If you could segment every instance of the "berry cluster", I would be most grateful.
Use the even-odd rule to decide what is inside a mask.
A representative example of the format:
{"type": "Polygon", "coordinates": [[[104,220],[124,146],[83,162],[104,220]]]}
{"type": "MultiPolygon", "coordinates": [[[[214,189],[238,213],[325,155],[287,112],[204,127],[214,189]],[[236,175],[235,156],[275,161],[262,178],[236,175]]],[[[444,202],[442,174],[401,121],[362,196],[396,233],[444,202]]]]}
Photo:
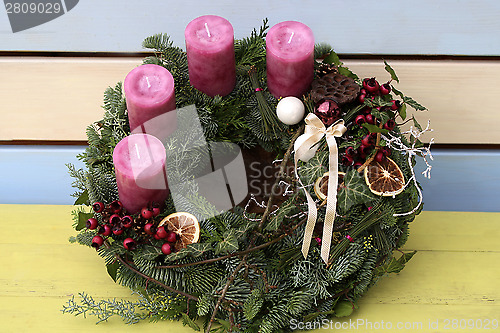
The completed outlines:
{"type": "Polygon", "coordinates": [[[387,157],[391,155],[391,149],[380,145],[377,141],[377,133],[370,132],[363,124],[367,124],[372,125],[387,131],[392,131],[396,126],[395,118],[401,105],[400,101],[394,100],[391,94],[392,88],[389,82],[381,84],[374,78],[365,78],[362,83],[362,87],[357,100],[361,106],[361,110],[352,123],[360,128],[356,133],[357,140],[356,144],[351,145],[346,148],[342,157],[342,163],[347,166],[352,166],[359,167],[373,154],[373,159],[378,162],[382,162],[387,157]]]}
{"type": "Polygon", "coordinates": [[[97,249],[105,243],[106,239],[111,238],[116,241],[121,241],[126,250],[132,251],[136,248],[138,244],[161,244],[161,250],[163,254],[167,255],[171,253],[173,249],[173,245],[177,240],[177,234],[166,230],[163,226],[157,227],[160,213],[161,211],[158,205],[153,203],[148,207],[144,207],[139,214],[133,215],[128,215],[121,202],[116,200],[107,205],[101,202],[94,203],[92,207],[96,215],[86,221],[86,227],[90,230],[96,230],[97,234],[92,238],[92,247],[97,249]]]}

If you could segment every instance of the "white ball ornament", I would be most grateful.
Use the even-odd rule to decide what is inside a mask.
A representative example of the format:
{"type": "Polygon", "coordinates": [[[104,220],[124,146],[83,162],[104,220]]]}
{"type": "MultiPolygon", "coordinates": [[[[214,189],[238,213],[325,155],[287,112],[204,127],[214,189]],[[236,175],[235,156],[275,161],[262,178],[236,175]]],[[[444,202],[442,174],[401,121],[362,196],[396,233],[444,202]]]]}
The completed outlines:
{"type": "Polygon", "coordinates": [[[294,125],[300,122],[304,117],[305,112],[305,108],[303,102],[298,98],[291,96],[280,99],[282,100],[278,102],[276,110],[277,116],[281,122],[287,125],[294,125]]]}

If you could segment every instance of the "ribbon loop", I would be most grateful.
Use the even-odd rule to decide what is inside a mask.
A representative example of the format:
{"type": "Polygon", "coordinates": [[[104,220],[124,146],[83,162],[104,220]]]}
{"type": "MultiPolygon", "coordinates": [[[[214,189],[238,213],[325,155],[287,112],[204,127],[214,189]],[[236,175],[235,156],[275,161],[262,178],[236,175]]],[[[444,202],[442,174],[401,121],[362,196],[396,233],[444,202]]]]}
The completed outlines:
{"type": "Polygon", "coordinates": [[[316,151],[318,142],[325,136],[329,150],[329,173],[327,203],[321,246],[321,256],[324,262],[328,262],[334,223],[336,208],[338,180],[338,149],[335,137],[341,137],[347,130],[342,119],[334,123],[330,127],[326,128],[322,121],[314,114],[310,113],[305,119],[306,126],[303,134],[295,141],[294,148],[295,174],[300,184],[304,189],[305,194],[308,206],[308,217],[302,247],[302,253],[306,259],[308,252],[317,217],[317,210],[315,202],[309,193],[304,187],[298,175],[297,168],[299,159],[306,162],[313,157],[316,151]]]}

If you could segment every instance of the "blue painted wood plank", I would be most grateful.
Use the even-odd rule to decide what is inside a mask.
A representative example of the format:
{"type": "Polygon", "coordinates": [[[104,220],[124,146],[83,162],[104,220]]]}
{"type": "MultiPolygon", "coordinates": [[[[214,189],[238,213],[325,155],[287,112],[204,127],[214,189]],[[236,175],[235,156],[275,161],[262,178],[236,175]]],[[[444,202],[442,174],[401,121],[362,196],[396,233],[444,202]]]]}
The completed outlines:
{"type": "Polygon", "coordinates": [[[75,156],[83,151],[85,147],[43,146],[0,146],[0,203],[9,204],[73,204],[75,199],[70,196],[74,191],[71,186],[72,180],[65,165],[67,163],[72,163],[80,168],[84,166],[75,156]]]}
{"type": "MultiPolygon", "coordinates": [[[[419,161],[416,167],[417,178],[422,186],[424,195],[424,209],[430,211],[469,211],[500,212],[500,174],[491,172],[497,169],[500,164],[500,151],[454,150],[446,150],[434,149],[433,155],[431,179],[424,178],[420,173],[425,169],[425,164],[419,161]]],[[[72,204],[75,200],[69,195],[74,192],[71,186],[72,179],[69,177],[65,163],[72,163],[79,167],[84,167],[82,163],[76,159],[76,155],[83,151],[85,147],[35,146],[2,146],[0,150],[0,204],[72,204]]]]}
{"type": "Polygon", "coordinates": [[[286,20],[299,20],[310,26],[314,32],[317,42],[330,42],[339,53],[407,54],[500,55],[500,2],[496,0],[435,0],[407,1],[393,0],[325,1],[321,2],[310,0],[265,0],[243,1],[224,0],[204,1],[199,0],[171,1],[144,0],[140,1],[100,0],[79,1],[77,6],[59,18],[34,28],[13,34],[4,8],[0,10],[0,44],[3,50],[131,52],[141,51],[141,42],[147,36],[162,32],[168,33],[176,45],[184,48],[184,29],[189,21],[200,15],[213,14],[225,17],[233,24],[237,38],[248,36],[252,29],[260,26],[262,19],[268,17],[271,25],[286,20]]]}

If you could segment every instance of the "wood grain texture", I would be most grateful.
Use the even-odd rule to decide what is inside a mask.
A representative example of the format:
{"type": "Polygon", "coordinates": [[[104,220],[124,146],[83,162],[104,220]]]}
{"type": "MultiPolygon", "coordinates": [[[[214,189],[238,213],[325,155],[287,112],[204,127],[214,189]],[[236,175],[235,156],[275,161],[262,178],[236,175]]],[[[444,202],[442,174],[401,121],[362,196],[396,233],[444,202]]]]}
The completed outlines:
{"type": "MultiPolygon", "coordinates": [[[[500,175],[490,172],[500,166],[500,151],[450,150],[433,149],[432,174],[432,179],[424,178],[420,173],[426,169],[424,162],[418,157],[415,171],[419,182],[422,187],[424,196],[424,210],[439,211],[500,212],[500,198],[498,194],[498,185],[500,181],[500,175]]],[[[72,204],[76,198],[69,196],[76,190],[70,186],[73,180],[69,175],[66,164],[71,162],[77,168],[84,168],[83,162],[77,160],[76,156],[84,151],[85,147],[81,146],[72,147],[58,146],[7,146],[0,146],[0,203],[7,204],[72,204]],[[34,164],[37,169],[37,173],[32,172],[34,164]]],[[[464,244],[469,242],[464,238],[464,244]]],[[[435,225],[440,225],[438,220],[435,225]]]]}
{"type": "MultiPolygon", "coordinates": [[[[103,91],[109,86],[114,86],[118,81],[122,81],[128,72],[141,63],[140,58],[106,58],[102,59],[86,58],[0,58],[0,72],[4,79],[0,81],[0,98],[3,103],[0,113],[0,140],[86,140],[85,129],[88,124],[102,118],[103,91]]],[[[414,113],[424,126],[429,118],[434,132],[424,139],[428,140],[434,136],[436,143],[500,143],[500,132],[491,125],[500,124],[500,114],[497,99],[497,79],[500,75],[500,61],[402,61],[393,60],[391,64],[399,76],[401,83],[397,87],[427,107],[431,111],[414,113]]],[[[390,78],[381,61],[351,60],[344,62],[361,77],[377,77],[382,83],[390,78]]]]}
{"type": "MultiPolygon", "coordinates": [[[[477,213],[423,212],[411,225],[411,235],[405,249],[419,251],[400,274],[385,276],[360,300],[359,308],[352,317],[338,319],[339,323],[353,321],[359,324],[390,322],[394,328],[382,331],[395,332],[398,323],[414,325],[412,332],[436,332],[455,331],[444,329],[445,319],[500,319],[500,292],[497,287],[500,282],[500,269],[495,263],[500,259],[500,249],[497,241],[499,231],[496,227],[500,221],[500,213],[477,213]],[[439,323],[439,329],[429,328],[429,322],[439,323]]],[[[97,300],[116,297],[120,299],[134,299],[129,290],[117,285],[108,277],[102,260],[92,249],[67,242],[68,237],[76,233],[71,227],[70,206],[14,205],[0,205],[3,220],[0,224],[0,234],[10,236],[0,238],[0,251],[5,254],[0,257],[0,317],[3,332],[27,332],[35,329],[39,332],[126,332],[130,331],[153,332],[162,331],[191,332],[178,322],[142,323],[135,326],[126,326],[117,318],[96,326],[94,318],[76,318],[61,313],[62,306],[73,295],[85,291],[97,300]]],[[[368,328],[359,325],[357,329],[347,328],[341,332],[373,332],[368,328]]]]}
{"type": "Polygon", "coordinates": [[[223,16],[233,24],[236,38],[245,37],[267,17],[271,26],[281,21],[294,20],[303,22],[312,28],[317,42],[330,42],[340,53],[411,54],[454,54],[477,55],[500,55],[500,4],[494,0],[469,0],[465,1],[445,0],[435,1],[431,0],[409,1],[388,0],[324,1],[319,5],[317,1],[309,0],[265,0],[243,1],[221,0],[209,1],[193,0],[181,1],[164,1],[148,0],[129,2],[124,6],[120,0],[86,0],[81,2],[69,12],[55,20],[23,32],[13,34],[3,10],[0,15],[0,38],[3,50],[137,52],[141,50],[141,42],[147,36],[162,32],[168,33],[177,46],[184,47],[184,29],[191,20],[201,15],[212,14],[223,16]]]}

